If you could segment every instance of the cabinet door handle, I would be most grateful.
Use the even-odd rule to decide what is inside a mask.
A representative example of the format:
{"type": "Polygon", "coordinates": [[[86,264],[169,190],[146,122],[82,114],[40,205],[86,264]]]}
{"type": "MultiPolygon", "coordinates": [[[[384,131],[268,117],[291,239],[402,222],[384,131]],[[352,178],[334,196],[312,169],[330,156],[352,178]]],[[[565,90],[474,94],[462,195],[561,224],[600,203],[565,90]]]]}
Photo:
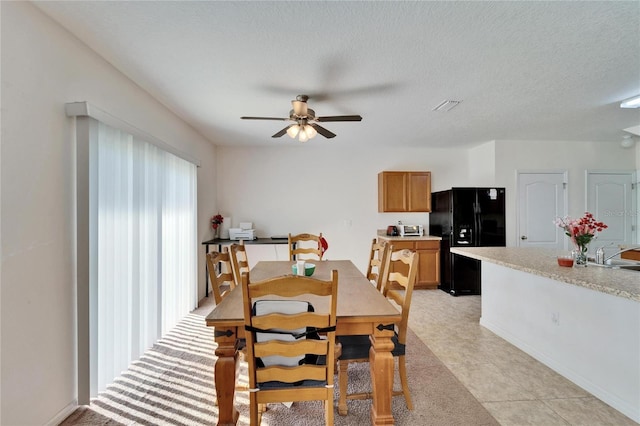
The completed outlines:
{"type": "Polygon", "coordinates": [[[525,235],[521,236],[521,240],[527,240],[527,236],[523,236],[525,235]]]}

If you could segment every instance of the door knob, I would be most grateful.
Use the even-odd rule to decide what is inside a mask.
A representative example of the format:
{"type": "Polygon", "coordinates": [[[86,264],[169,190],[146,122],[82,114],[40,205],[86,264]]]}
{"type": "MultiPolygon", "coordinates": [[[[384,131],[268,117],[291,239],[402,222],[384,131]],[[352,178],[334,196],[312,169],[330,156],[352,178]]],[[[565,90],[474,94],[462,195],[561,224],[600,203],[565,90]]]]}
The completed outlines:
{"type": "Polygon", "coordinates": [[[523,236],[525,235],[521,236],[521,240],[526,240],[527,238],[527,236],[523,236]]]}

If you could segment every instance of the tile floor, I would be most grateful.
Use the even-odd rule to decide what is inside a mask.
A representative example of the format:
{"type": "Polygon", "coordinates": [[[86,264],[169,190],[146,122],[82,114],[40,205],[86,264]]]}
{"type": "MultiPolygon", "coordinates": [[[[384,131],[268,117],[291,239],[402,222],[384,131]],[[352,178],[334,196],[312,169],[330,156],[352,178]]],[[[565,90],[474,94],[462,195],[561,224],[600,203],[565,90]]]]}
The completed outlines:
{"type": "Polygon", "coordinates": [[[436,355],[502,425],[613,425],[617,426],[638,424],[572,383],[493,333],[479,325],[481,307],[480,296],[453,297],[440,290],[422,290],[414,292],[409,320],[411,329],[423,340],[436,355]]]}

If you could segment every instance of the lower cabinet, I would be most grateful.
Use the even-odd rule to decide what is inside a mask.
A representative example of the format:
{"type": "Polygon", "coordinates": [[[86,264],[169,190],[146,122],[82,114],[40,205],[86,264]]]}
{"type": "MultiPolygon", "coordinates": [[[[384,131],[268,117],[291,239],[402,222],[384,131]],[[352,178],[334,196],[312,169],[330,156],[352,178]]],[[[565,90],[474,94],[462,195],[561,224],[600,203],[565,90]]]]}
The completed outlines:
{"type": "Polygon", "coordinates": [[[415,286],[416,289],[436,289],[440,283],[440,240],[434,240],[402,241],[394,240],[389,241],[393,246],[394,251],[401,249],[408,249],[416,251],[419,255],[419,262],[415,286]]]}

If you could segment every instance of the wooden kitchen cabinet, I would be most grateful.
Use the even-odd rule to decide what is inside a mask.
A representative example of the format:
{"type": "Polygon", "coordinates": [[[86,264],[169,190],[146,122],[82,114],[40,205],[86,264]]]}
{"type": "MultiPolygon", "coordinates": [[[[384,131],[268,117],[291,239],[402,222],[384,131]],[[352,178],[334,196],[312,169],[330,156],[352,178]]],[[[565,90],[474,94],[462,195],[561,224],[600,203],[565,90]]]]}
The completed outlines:
{"type": "Polygon", "coordinates": [[[636,249],[637,250],[632,250],[625,252],[621,253],[620,256],[622,259],[640,261],[640,250],[636,249]]]}
{"type": "Polygon", "coordinates": [[[431,173],[427,171],[386,171],[378,174],[378,212],[431,212],[431,173]]]}
{"type": "MultiPolygon", "coordinates": [[[[408,249],[416,251],[419,255],[419,261],[415,287],[417,289],[436,289],[440,283],[440,240],[424,240],[400,241],[396,239],[388,240],[393,246],[393,250],[408,249]]],[[[398,267],[406,268],[403,264],[398,267]]],[[[394,271],[399,269],[391,269],[394,271]]],[[[405,269],[402,273],[406,273],[405,269]]]]}

